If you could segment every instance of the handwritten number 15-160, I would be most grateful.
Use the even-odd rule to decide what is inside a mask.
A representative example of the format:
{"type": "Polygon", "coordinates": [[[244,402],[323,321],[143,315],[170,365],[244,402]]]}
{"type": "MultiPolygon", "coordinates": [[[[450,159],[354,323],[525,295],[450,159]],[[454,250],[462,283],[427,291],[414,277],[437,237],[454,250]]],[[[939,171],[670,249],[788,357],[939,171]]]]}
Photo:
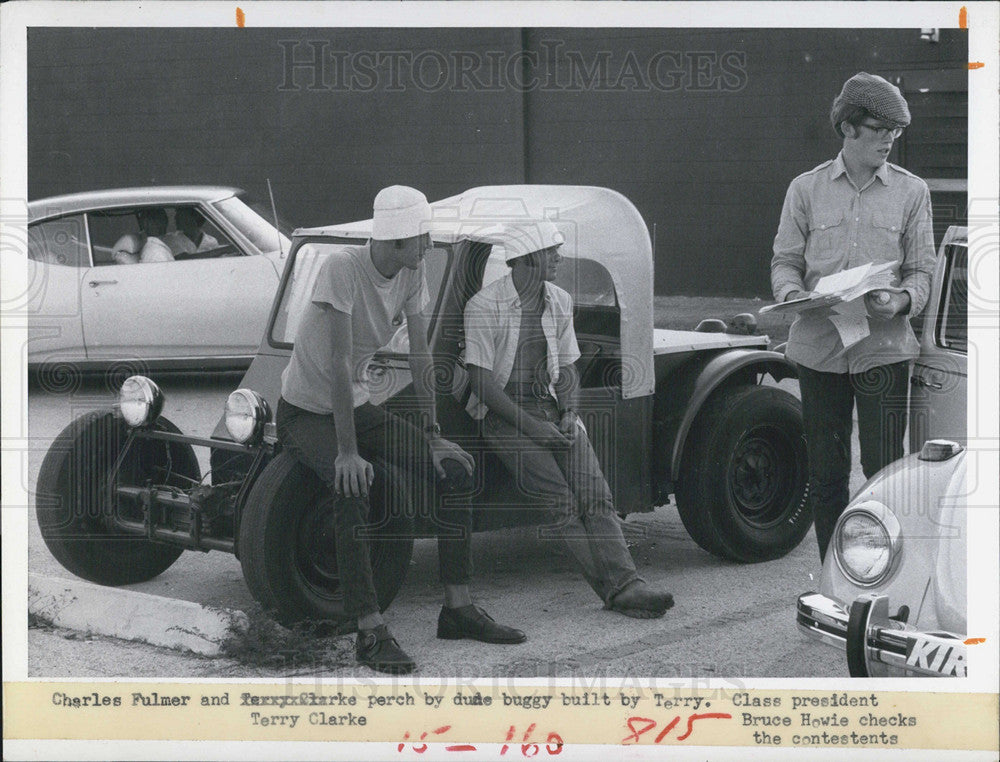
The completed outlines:
{"type": "MultiPolygon", "coordinates": [[[[559,734],[552,732],[548,734],[545,745],[530,741],[531,736],[537,725],[533,722],[524,733],[521,742],[521,755],[528,758],[538,755],[543,748],[550,755],[557,755],[561,753],[563,745],[563,741],[559,734]]],[[[443,735],[451,729],[451,725],[446,725],[427,732],[421,733],[419,740],[423,743],[411,745],[412,750],[419,754],[425,753],[429,747],[424,741],[430,735],[443,735]]],[[[472,752],[477,751],[477,747],[469,744],[457,744],[444,747],[446,752],[472,752]]],[[[513,741],[516,734],[516,727],[511,725],[508,730],[504,744],[500,751],[500,755],[506,755],[510,748],[509,742],[513,741]]],[[[402,752],[407,744],[399,743],[396,750],[402,752]]],[[[408,731],[404,735],[404,741],[410,739],[410,735],[408,731]]]]}

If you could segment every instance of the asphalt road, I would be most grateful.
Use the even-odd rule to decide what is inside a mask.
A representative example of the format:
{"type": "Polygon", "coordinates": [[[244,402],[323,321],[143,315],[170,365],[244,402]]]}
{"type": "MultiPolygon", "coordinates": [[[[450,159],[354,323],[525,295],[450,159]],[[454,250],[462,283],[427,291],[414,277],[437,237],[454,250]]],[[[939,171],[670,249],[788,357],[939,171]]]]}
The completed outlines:
{"type": "MultiPolygon", "coordinates": [[[[800,637],[793,622],[797,594],[817,587],[820,564],[812,531],[798,548],[783,559],[756,565],[737,565],[713,558],[689,539],[673,506],[662,506],[652,513],[629,516],[624,530],[643,578],[672,592],[678,604],[660,620],[634,620],[606,611],[566,557],[532,527],[478,534],[473,541],[476,575],[473,591],[478,603],[498,620],[526,630],[529,642],[515,646],[493,646],[467,641],[440,641],[435,638],[436,619],[441,600],[434,541],[418,540],[406,581],[386,614],[396,638],[420,663],[420,675],[466,677],[579,678],[589,682],[601,677],[654,677],[685,681],[723,677],[737,688],[743,678],[845,676],[847,666],[835,651],[800,637]]],[[[353,665],[346,636],[336,656],[273,667],[247,670],[219,660],[215,669],[211,661],[163,659],[149,646],[120,648],[127,657],[97,661],[86,656],[89,641],[66,641],[47,633],[35,633],[28,644],[32,676],[85,676],[275,675],[371,676],[353,665]],[[62,642],[62,653],[51,645],[54,639],[62,642]]],[[[187,552],[158,579],[131,587],[145,592],[247,611],[254,606],[236,558],[220,552],[187,552]]],[[[112,394],[99,379],[68,390],[30,387],[28,410],[30,449],[25,477],[32,488],[48,442],[77,414],[112,403],[112,394]]],[[[159,379],[166,398],[164,413],[187,434],[209,435],[229,393],[238,385],[239,375],[159,379]]],[[[71,579],[47,550],[34,521],[29,522],[29,571],[71,579]]],[[[856,473],[851,487],[859,486],[862,478],[856,473]]]]}

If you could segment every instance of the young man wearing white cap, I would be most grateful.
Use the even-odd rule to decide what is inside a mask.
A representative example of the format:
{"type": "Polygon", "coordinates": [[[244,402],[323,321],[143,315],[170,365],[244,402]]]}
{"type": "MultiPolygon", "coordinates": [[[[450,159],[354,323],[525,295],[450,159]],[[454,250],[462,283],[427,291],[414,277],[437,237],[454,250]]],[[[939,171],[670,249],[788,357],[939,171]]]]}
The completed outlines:
{"type": "Polygon", "coordinates": [[[847,80],[832,106],[830,121],[843,142],[839,156],[794,179],[788,189],[773,249],[771,277],[775,300],[783,301],[803,296],[824,276],[869,263],[893,263],[894,289],[871,292],[864,299],[870,335],[846,348],[827,308],[803,312],[791,326],[786,355],[798,365],[809,465],[809,492],[822,560],[837,520],[848,503],[853,406],[857,404],[862,468],[867,478],[902,455],[907,412],[909,363],[920,351],[908,319],[921,311],[927,301],[934,264],[930,195],[925,181],[887,161],[893,142],[910,122],[908,106],[899,89],[881,77],[862,72],[847,80]]]}
{"type": "MultiPolygon", "coordinates": [[[[464,476],[471,474],[475,462],[464,450],[441,436],[436,420],[434,397],[428,387],[430,359],[422,310],[429,300],[422,261],[431,241],[426,230],[432,212],[423,193],[403,185],[383,189],[375,198],[371,242],[331,255],[321,267],[312,296],[296,335],[292,357],[282,376],[282,393],[276,416],[279,439],[300,461],[316,472],[333,492],[337,559],[346,611],[358,619],[357,661],[379,671],[402,674],[412,671],[415,663],[398,645],[383,621],[373,583],[368,544],[357,535],[368,513],[367,496],[375,474],[370,461],[380,457],[433,482],[436,474],[444,491],[450,480],[443,463],[457,461],[464,476]],[[410,344],[409,363],[424,425],[423,432],[371,402],[367,372],[373,354],[391,339],[405,313],[410,344]]],[[[437,637],[450,639],[469,638],[492,643],[517,643],[526,640],[523,632],[496,623],[481,609],[472,604],[468,586],[471,573],[471,515],[467,507],[440,509],[437,515],[441,527],[460,530],[459,536],[439,536],[439,566],[446,601],[439,615],[437,637]]]]}
{"type": "Polygon", "coordinates": [[[639,576],[624,539],[608,485],[574,407],[578,378],[573,364],[580,355],[574,331],[572,296],[553,283],[561,257],[558,251],[565,239],[552,222],[542,220],[506,225],[501,241],[511,273],[483,288],[469,300],[464,315],[467,366],[472,392],[468,412],[482,423],[483,437],[528,494],[543,501],[555,520],[549,532],[562,541],[607,608],[639,619],[662,616],[674,603],[671,594],[651,590],[639,576]]]}

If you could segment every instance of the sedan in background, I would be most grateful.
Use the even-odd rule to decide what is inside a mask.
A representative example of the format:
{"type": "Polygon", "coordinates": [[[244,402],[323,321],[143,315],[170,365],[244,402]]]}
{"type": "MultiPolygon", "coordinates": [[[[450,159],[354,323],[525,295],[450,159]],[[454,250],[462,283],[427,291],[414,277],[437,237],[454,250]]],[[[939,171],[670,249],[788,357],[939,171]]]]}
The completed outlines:
{"type": "Polygon", "coordinates": [[[250,206],[239,189],[213,186],[177,186],[94,191],[35,200],[28,203],[28,366],[35,374],[59,377],[84,371],[115,368],[126,374],[144,369],[169,370],[239,369],[248,366],[258,347],[290,245],[288,237],[275,228],[268,211],[250,206]]]}

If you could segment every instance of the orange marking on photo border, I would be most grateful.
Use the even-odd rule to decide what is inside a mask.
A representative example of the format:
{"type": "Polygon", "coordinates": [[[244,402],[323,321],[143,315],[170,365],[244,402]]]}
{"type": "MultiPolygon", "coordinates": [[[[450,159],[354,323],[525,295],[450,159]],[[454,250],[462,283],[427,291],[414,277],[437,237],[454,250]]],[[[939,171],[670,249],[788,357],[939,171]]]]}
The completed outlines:
{"type": "Polygon", "coordinates": [[[985,64],[982,62],[969,62],[966,67],[970,70],[972,70],[984,68],[985,64]]]}
{"type": "Polygon", "coordinates": [[[961,6],[959,13],[959,27],[963,29],[968,29],[968,12],[966,6],[961,6]]]}
{"type": "Polygon", "coordinates": [[[236,7],[236,24],[238,28],[245,28],[245,13],[240,7],[236,7]]]}
{"type": "Polygon", "coordinates": [[[986,641],[986,638],[978,637],[974,637],[972,638],[968,638],[962,642],[966,645],[977,645],[982,643],[986,641]]]}

